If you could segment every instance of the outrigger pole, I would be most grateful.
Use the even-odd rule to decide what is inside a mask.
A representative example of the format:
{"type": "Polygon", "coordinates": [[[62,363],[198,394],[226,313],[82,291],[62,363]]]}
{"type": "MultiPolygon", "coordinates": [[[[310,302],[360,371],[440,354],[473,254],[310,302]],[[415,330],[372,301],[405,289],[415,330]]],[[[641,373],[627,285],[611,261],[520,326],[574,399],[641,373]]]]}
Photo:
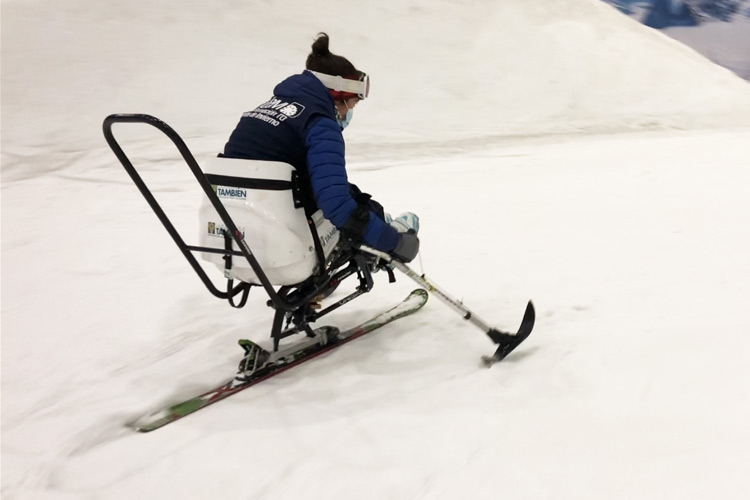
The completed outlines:
{"type": "Polygon", "coordinates": [[[395,268],[402,272],[423,287],[456,310],[461,313],[464,319],[474,324],[487,334],[498,347],[493,356],[486,356],[482,358],[485,364],[489,366],[503,359],[524,340],[528,337],[534,327],[535,319],[535,312],[532,301],[528,302],[519,330],[514,334],[493,328],[486,322],[462,303],[441,289],[424,275],[418,274],[404,263],[394,258],[389,254],[361,244],[359,250],[373,255],[388,263],[390,267],[395,268]]]}

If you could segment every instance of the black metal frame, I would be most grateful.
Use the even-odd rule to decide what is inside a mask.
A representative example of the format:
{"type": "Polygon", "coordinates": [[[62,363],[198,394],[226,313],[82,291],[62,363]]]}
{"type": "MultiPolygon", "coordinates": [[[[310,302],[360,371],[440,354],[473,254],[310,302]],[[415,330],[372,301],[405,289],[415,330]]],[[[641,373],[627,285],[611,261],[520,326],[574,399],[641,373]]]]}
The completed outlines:
{"type": "MultiPolygon", "coordinates": [[[[251,284],[243,283],[233,287],[233,280],[228,279],[226,292],[219,291],[192,253],[205,252],[223,254],[230,269],[232,257],[245,257],[269,297],[268,305],[276,310],[271,335],[274,341],[274,350],[278,350],[280,340],[291,335],[303,332],[310,336],[314,335],[309,324],[372,289],[373,283],[371,273],[372,257],[367,257],[343,238],[327,264],[321,260],[321,267],[318,272],[300,284],[280,287],[278,292],[270,282],[238,228],[212,188],[211,184],[181,137],[165,122],[146,114],[113,114],[104,119],[103,128],[104,135],[110,147],[175,243],[208,290],[216,297],[228,300],[233,307],[241,307],[245,305],[251,284]],[[226,245],[224,250],[186,244],[137,171],[113,135],[112,126],[116,123],[143,123],[153,126],[165,134],[175,145],[228,230],[225,234],[226,245]],[[360,280],[356,291],[325,309],[317,312],[310,303],[319,296],[328,296],[344,279],[356,274],[360,280]],[[239,293],[243,295],[239,304],[235,304],[234,299],[239,293]],[[238,244],[239,252],[232,249],[232,240],[238,244]]],[[[308,218],[316,247],[320,247],[313,222],[308,218]]]]}

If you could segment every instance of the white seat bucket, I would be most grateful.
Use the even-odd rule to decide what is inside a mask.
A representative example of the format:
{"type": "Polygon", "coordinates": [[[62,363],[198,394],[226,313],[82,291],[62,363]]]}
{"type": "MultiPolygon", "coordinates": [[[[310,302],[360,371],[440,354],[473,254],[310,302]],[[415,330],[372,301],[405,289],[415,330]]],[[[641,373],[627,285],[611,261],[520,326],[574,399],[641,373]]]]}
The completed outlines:
{"type": "MultiPolygon", "coordinates": [[[[313,238],[303,208],[295,208],[291,184],[294,167],[286,163],[218,157],[209,162],[204,170],[217,196],[238,228],[271,284],[277,286],[298,284],[310,277],[315,271],[319,264],[313,238]],[[287,181],[289,188],[280,187],[278,182],[275,186],[258,188],[263,181],[287,181]]],[[[208,198],[204,196],[200,212],[200,246],[225,250],[224,224],[208,198]]],[[[242,255],[232,256],[232,270],[226,270],[223,255],[203,251],[202,258],[215,264],[224,272],[226,277],[260,285],[260,281],[247,260],[242,255]]],[[[326,258],[330,255],[340,238],[339,230],[318,211],[312,217],[326,258]]],[[[239,250],[236,242],[232,241],[232,250],[239,250]]]]}

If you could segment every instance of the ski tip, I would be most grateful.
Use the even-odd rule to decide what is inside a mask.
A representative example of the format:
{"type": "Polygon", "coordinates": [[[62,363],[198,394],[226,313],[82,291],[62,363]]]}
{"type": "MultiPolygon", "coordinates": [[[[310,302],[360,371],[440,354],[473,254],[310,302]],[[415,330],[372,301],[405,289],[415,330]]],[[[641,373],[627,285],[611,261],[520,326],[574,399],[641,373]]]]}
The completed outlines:
{"type": "Polygon", "coordinates": [[[126,427],[136,432],[143,433],[149,432],[162,426],[168,423],[169,419],[160,412],[156,412],[156,413],[143,416],[136,420],[125,424],[126,427]]]}
{"type": "Polygon", "coordinates": [[[535,321],[535,309],[532,301],[529,300],[519,329],[518,334],[528,331],[529,334],[533,328],[535,321]]]}
{"type": "Polygon", "coordinates": [[[516,333],[507,332],[493,328],[486,334],[497,344],[502,344],[512,342],[514,338],[518,343],[530,334],[535,324],[535,309],[532,301],[529,301],[527,306],[519,328],[516,333]]]}
{"type": "Polygon", "coordinates": [[[482,366],[489,367],[502,360],[524,341],[531,333],[534,327],[535,319],[535,310],[532,301],[529,301],[526,308],[521,324],[518,330],[515,334],[492,329],[487,333],[491,340],[499,345],[493,356],[482,356],[482,366]]]}

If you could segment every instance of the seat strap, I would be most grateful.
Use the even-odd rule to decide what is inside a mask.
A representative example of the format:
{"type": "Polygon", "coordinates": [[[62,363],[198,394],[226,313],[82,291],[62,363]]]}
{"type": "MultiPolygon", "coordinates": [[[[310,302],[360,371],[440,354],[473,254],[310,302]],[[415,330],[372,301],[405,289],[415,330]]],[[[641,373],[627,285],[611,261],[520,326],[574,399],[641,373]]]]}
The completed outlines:
{"type": "Polygon", "coordinates": [[[248,283],[243,283],[235,289],[233,285],[234,281],[229,277],[232,267],[232,239],[228,232],[224,229],[223,234],[225,242],[225,249],[226,253],[223,258],[225,261],[225,274],[227,277],[227,292],[229,304],[234,308],[241,308],[246,305],[248,298],[250,289],[252,285],[248,283]],[[235,303],[234,296],[241,292],[242,295],[238,304],[235,303]]]}
{"type": "Polygon", "coordinates": [[[265,179],[250,178],[212,174],[204,174],[211,185],[218,185],[249,189],[266,190],[273,190],[277,191],[293,189],[294,185],[292,181],[265,179]]]}

